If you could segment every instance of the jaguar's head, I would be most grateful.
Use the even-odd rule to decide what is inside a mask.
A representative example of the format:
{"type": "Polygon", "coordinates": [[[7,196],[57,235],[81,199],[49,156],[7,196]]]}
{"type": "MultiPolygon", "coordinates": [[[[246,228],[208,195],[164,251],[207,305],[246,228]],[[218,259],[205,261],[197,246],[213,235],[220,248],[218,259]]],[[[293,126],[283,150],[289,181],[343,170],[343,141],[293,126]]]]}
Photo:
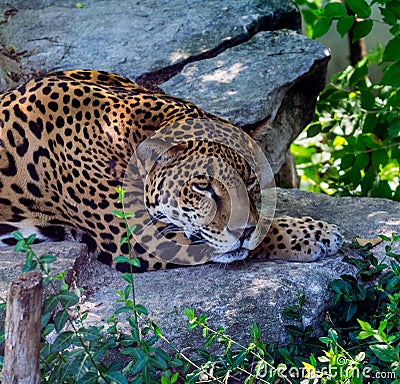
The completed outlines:
{"type": "Polygon", "coordinates": [[[140,144],[136,151],[140,172],[144,180],[144,199],[147,210],[152,218],[168,225],[161,235],[165,235],[171,232],[179,232],[184,235],[186,244],[197,245],[210,260],[225,263],[246,258],[249,251],[258,245],[266,231],[261,229],[259,212],[256,208],[260,206],[260,186],[261,178],[256,169],[256,144],[246,134],[242,133],[236,128],[225,124],[216,130],[215,123],[208,125],[202,121],[201,125],[187,124],[179,128],[157,134],[140,144]]]}

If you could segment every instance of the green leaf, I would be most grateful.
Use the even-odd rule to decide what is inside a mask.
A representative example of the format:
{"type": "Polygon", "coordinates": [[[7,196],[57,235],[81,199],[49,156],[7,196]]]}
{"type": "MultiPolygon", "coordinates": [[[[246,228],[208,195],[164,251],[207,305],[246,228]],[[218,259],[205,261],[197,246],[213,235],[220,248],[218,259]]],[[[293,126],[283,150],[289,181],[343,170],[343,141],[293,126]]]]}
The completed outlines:
{"type": "Polygon", "coordinates": [[[33,259],[29,260],[23,265],[22,270],[23,273],[35,270],[38,264],[39,263],[35,260],[31,260],[33,259]]]}
{"type": "Polygon", "coordinates": [[[59,302],[59,298],[57,294],[55,295],[53,295],[45,299],[42,310],[44,314],[46,314],[54,310],[59,302]]]}
{"type": "Polygon", "coordinates": [[[129,264],[133,266],[134,267],[140,268],[141,264],[139,259],[135,257],[136,258],[132,258],[129,260],[129,264]]]}
{"type": "Polygon", "coordinates": [[[116,210],[111,210],[111,212],[115,217],[123,219],[125,217],[124,212],[123,212],[116,210]]]}
{"type": "Polygon", "coordinates": [[[80,328],[78,331],[79,335],[83,340],[88,341],[100,340],[102,337],[99,328],[98,328],[94,326],[90,326],[92,327],[84,328],[80,328]]]}
{"type": "MultiPolygon", "coordinates": [[[[147,360],[144,355],[142,358],[138,358],[136,362],[133,366],[130,372],[131,375],[134,375],[142,371],[145,367],[147,363],[147,360]]],[[[142,381],[139,382],[142,383],[142,381]]]]}
{"type": "Polygon", "coordinates": [[[381,150],[377,150],[372,153],[372,162],[374,166],[377,170],[379,170],[381,165],[383,166],[387,165],[389,158],[388,154],[385,149],[379,149],[381,150]]]}
{"type": "Polygon", "coordinates": [[[355,161],[353,167],[354,170],[358,170],[357,171],[365,168],[369,162],[369,157],[367,153],[361,152],[363,153],[358,153],[355,157],[355,161]]]}
{"type": "Polygon", "coordinates": [[[391,25],[396,25],[397,23],[397,18],[396,13],[392,11],[393,10],[387,8],[379,7],[381,13],[383,18],[384,23],[391,25]]]}
{"type": "Polygon", "coordinates": [[[160,328],[154,323],[151,323],[155,334],[158,338],[162,338],[162,332],[160,328]]]}
{"type": "Polygon", "coordinates": [[[378,118],[376,114],[374,113],[369,113],[367,114],[366,114],[363,125],[363,133],[369,133],[374,132],[376,125],[377,127],[378,118]]]}
{"type": "Polygon", "coordinates": [[[332,3],[328,3],[324,8],[325,17],[326,16],[332,18],[339,18],[345,16],[347,16],[347,13],[346,8],[343,3],[339,2],[334,2],[332,3]]]}
{"type": "Polygon", "coordinates": [[[369,133],[371,134],[363,134],[361,137],[366,146],[367,147],[373,149],[378,149],[382,148],[383,143],[382,142],[374,133],[369,133]]]}
{"type": "Polygon", "coordinates": [[[370,33],[373,27],[373,21],[371,20],[364,20],[359,22],[355,23],[353,30],[353,37],[352,41],[353,43],[366,36],[370,33]]]}
{"type": "Polygon", "coordinates": [[[374,332],[374,331],[371,325],[367,322],[365,322],[359,319],[357,319],[358,323],[359,323],[362,330],[358,336],[357,335],[357,339],[364,339],[373,336],[374,332]]]}
{"type": "Polygon", "coordinates": [[[395,61],[400,61],[400,37],[396,35],[396,37],[389,41],[386,46],[383,54],[382,61],[388,62],[395,61]]]}
{"type": "Polygon", "coordinates": [[[122,313],[126,313],[132,311],[132,307],[128,306],[124,306],[119,308],[113,313],[116,315],[122,313]]]}
{"type": "Polygon", "coordinates": [[[148,315],[148,310],[142,305],[139,304],[135,306],[134,309],[137,313],[141,314],[148,315]]]}
{"type": "Polygon", "coordinates": [[[366,173],[365,174],[363,179],[361,183],[362,193],[363,191],[363,196],[367,196],[369,192],[372,188],[374,184],[376,177],[375,172],[373,167],[370,167],[366,173]]]}
{"type": "Polygon", "coordinates": [[[14,251],[17,252],[27,252],[28,250],[27,246],[25,244],[25,240],[19,240],[17,244],[14,247],[14,251]]]}
{"type": "Polygon", "coordinates": [[[75,334],[71,331],[65,331],[67,332],[60,333],[57,337],[52,346],[51,349],[52,352],[58,352],[68,348],[70,346],[74,343],[75,339],[75,334]]]}
{"type": "Polygon", "coordinates": [[[400,136],[400,121],[398,120],[391,122],[390,126],[388,128],[388,133],[391,138],[396,138],[400,136]]]}
{"type": "Polygon", "coordinates": [[[130,284],[133,284],[133,277],[131,273],[123,273],[122,276],[123,280],[130,284]]]}
{"type": "Polygon", "coordinates": [[[56,257],[54,255],[50,254],[44,254],[39,258],[39,262],[42,264],[50,264],[55,262],[56,261],[56,257]]]}
{"type": "Polygon", "coordinates": [[[385,362],[391,363],[399,360],[399,353],[394,350],[389,346],[385,344],[376,344],[374,345],[370,345],[369,347],[379,359],[385,362]]]}
{"type": "Polygon", "coordinates": [[[69,316],[67,310],[62,310],[58,311],[54,318],[54,325],[57,332],[61,332],[61,331],[69,320],[69,316]]]}
{"type": "Polygon", "coordinates": [[[383,322],[381,319],[380,324],[378,330],[380,332],[384,331],[386,329],[388,322],[387,320],[383,320],[383,322]]]}
{"type": "Polygon", "coordinates": [[[352,154],[345,154],[341,159],[340,168],[344,170],[349,168],[353,166],[355,160],[355,156],[352,154]]]}
{"type": "Polygon", "coordinates": [[[390,28],[389,32],[394,36],[399,35],[400,33],[400,24],[397,24],[395,25],[391,28],[390,28]]]}
{"type": "Polygon", "coordinates": [[[375,96],[370,90],[366,89],[362,89],[360,94],[361,98],[361,107],[366,110],[368,111],[372,111],[374,109],[375,105],[375,96]]]}
{"type": "Polygon", "coordinates": [[[188,308],[184,308],[184,310],[183,310],[185,315],[187,316],[189,320],[194,320],[195,316],[194,314],[194,310],[188,308]]]}
{"type": "Polygon", "coordinates": [[[293,325],[286,325],[285,328],[287,332],[291,335],[295,337],[300,337],[304,335],[304,329],[301,328],[297,326],[293,325]]]}
{"type": "Polygon", "coordinates": [[[318,17],[316,14],[316,13],[309,9],[302,9],[301,13],[302,13],[304,20],[304,22],[308,25],[313,25],[316,21],[318,17]]]}
{"type": "Polygon", "coordinates": [[[232,366],[233,365],[235,367],[240,366],[245,360],[247,356],[247,350],[244,350],[241,352],[234,358],[232,366]]]}
{"type": "Polygon", "coordinates": [[[330,340],[336,343],[337,343],[338,335],[338,334],[335,329],[330,328],[328,331],[328,336],[330,340]]]}
{"type": "Polygon", "coordinates": [[[368,74],[368,70],[367,61],[364,59],[355,66],[350,77],[349,82],[350,86],[352,87],[354,86],[361,81],[363,83],[365,83],[365,78],[368,74]]]}
{"type": "Polygon", "coordinates": [[[251,333],[250,331],[251,338],[253,341],[258,340],[258,339],[260,336],[260,332],[257,326],[258,325],[254,323],[253,325],[252,323],[251,333]]]}
{"type": "Polygon", "coordinates": [[[387,9],[389,9],[394,13],[396,14],[398,20],[399,18],[400,20],[400,3],[397,1],[399,0],[393,0],[386,3],[386,5],[387,9]]]}
{"type": "Polygon", "coordinates": [[[362,0],[346,0],[346,3],[352,12],[360,18],[368,18],[371,14],[371,8],[367,2],[368,1],[362,0]]]}
{"type": "Polygon", "coordinates": [[[354,17],[355,16],[349,15],[351,16],[346,16],[339,19],[336,26],[337,32],[341,35],[342,39],[349,31],[353,25],[355,20],[354,17]]]}
{"type": "Polygon", "coordinates": [[[119,372],[114,371],[112,372],[107,372],[105,376],[106,376],[107,379],[110,379],[112,384],[128,384],[128,380],[119,372]]]}
{"type": "Polygon", "coordinates": [[[399,185],[394,193],[392,197],[392,199],[396,201],[400,201],[400,185],[399,185]]]}
{"type": "Polygon", "coordinates": [[[329,283],[329,288],[333,290],[335,292],[340,294],[349,295],[351,292],[351,285],[345,281],[340,279],[336,279],[329,283]]]}
{"type": "Polygon", "coordinates": [[[127,257],[122,255],[120,255],[118,256],[114,259],[115,264],[116,263],[129,263],[130,259],[127,257]]]}
{"type": "Polygon", "coordinates": [[[132,285],[127,285],[124,290],[123,292],[123,296],[125,300],[128,300],[130,294],[132,290],[132,285]]]}
{"type": "Polygon", "coordinates": [[[358,309],[357,303],[353,302],[351,302],[347,305],[346,318],[346,322],[349,322],[355,314],[357,311],[357,307],[358,309]]]}
{"type": "Polygon", "coordinates": [[[24,237],[21,232],[17,231],[13,231],[15,232],[12,232],[12,236],[18,241],[23,241],[24,243],[24,237]]]}
{"type": "Polygon", "coordinates": [[[27,245],[31,245],[33,244],[36,237],[36,234],[31,234],[25,241],[27,245]]]}
{"type": "Polygon", "coordinates": [[[74,305],[75,305],[79,302],[79,298],[74,292],[68,291],[61,291],[57,296],[61,304],[64,308],[68,308],[74,305]]]}
{"type": "Polygon", "coordinates": [[[322,126],[320,122],[314,122],[310,124],[309,124],[307,128],[307,137],[310,138],[311,138],[315,136],[321,132],[322,126]]]}
{"type": "Polygon", "coordinates": [[[127,234],[130,238],[134,232],[135,231],[137,226],[136,225],[136,224],[132,225],[127,229],[127,234]]]}
{"type": "Polygon", "coordinates": [[[372,189],[371,193],[371,197],[387,198],[390,199],[392,198],[393,192],[387,180],[380,180],[378,184],[372,189]]]}
{"type": "Polygon", "coordinates": [[[309,358],[310,360],[311,365],[315,368],[317,368],[317,363],[315,358],[314,355],[311,354],[309,358]]]}
{"type": "Polygon", "coordinates": [[[395,87],[400,87],[400,63],[398,62],[397,62],[387,67],[385,71],[382,79],[381,82],[382,85],[389,85],[395,87]]]}
{"type": "Polygon", "coordinates": [[[330,19],[325,17],[318,20],[316,24],[313,27],[313,31],[312,38],[315,39],[321,37],[326,34],[329,30],[331,26],[332,22],[330,19]]]}

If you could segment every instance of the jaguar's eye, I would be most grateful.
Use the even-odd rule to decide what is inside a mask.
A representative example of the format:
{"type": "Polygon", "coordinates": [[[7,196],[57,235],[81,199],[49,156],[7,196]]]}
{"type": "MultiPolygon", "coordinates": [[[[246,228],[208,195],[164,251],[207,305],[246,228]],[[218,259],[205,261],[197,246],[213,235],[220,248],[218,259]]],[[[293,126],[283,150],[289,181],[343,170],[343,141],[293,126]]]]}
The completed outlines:
{"type": "Polygon", "coordinates": [[[213,191],[210,183],[208,182],[197,182],[192,184],[192,189],[196,192],[200,193],[209,192],[213,191]]]}
{"type": "Polygon", "coordinates": [[[215,200],[217,200],[217,196],[210,182],[205,181],[203,182],[197,182],[192,184],[192,189],[193,191],[206,196],[215,200]]]}
{"type": "Polygon", "coordinates": [[[250,177],[247,182],[247,186],[248,190],[250,190],[256,186],[257,182],[257,177],[255,176],[251,177],[250,177]]]}

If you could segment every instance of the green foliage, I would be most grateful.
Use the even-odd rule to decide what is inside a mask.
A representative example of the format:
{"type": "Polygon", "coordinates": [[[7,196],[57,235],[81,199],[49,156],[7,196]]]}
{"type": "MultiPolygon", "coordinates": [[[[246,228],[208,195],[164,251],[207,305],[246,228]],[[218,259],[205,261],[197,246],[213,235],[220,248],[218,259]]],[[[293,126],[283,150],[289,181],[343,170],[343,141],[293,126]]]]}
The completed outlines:
{"type": "Polygon", "coordinates": [[[205,348],[197,351],[200,356],[200,361],[196,363],[195,369],[189,372],[189,366],[186,367],[185,383],[200,383],[198,382],[219,383],[240,382],[245,384],[250,383],[271,383],[279,377],[280,372],[286,370],[286,366],[282,364],[277,364],[274,366],[275,361],[274,352],[274,346],[268,346],[260,341],[261,333],[256,324],[253,324],[250,333],[251,340],[247,346],[243,346],[226,334],[224,328],[219,327],[216,331],[209,327],[205,314],[196,317],[193,310],[189,309],[185,309],[184,311],[189,320],[188,329],[193,330],[198,327],[201,329],[202,336],[205,338],[205,348]],[[209,353],[207,349],[215,342],[223,346],[223,352],[220,356],[209,353]]]}
{"type": "Polygon", "coordinates": [[[315,118],[307,129],[307,136],[292,146],[303,180],[310,190],[332,194],[378,197],[384,197],[400,201],[400,54],[400,7],[398,2],[382,0],[371,1],[359,0],[346,1],[347,7],[339,2],[329,2],[324,6],[319,2],[308,2],[297,0],[297,4],[308,7],[302,11],[307,25],[307,31],[313,38],[322,37],[333,25],[343,38],[352,29],[354,41],[366,36],[371,32],[374,23],[379,22],[371,18],[371,3],[379,5],[382,21],[390,26],[390,33],[394,36],[383,48],[378,46],[376,50],[372,50],[358,63],[333,76],[330,82],[320,96],[317,102],[315,118]],[[380,82],[372,83],[368,77],[370,65],[379,65],[385,70],[380,82]]]}

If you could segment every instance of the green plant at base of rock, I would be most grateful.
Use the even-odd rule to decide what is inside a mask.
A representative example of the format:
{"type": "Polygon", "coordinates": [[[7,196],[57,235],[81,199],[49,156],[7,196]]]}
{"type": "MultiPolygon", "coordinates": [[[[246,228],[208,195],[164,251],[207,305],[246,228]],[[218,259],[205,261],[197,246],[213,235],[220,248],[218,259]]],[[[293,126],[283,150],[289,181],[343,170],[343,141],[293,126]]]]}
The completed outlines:
{"type": "Polygon", "coordinates": [[[199,355],[202,357],[203,361],[199,367],[186,375],[186,383],[227,383],[232,381],[246,383],[269,383],[277,378],[280,371],[285,370],[286,366],[282,364],[275,367],[274,351],[274,347],[260,342],[261,333],[256,324],[253,324],[250,334],[251,340],[246,347],[233,340],[225,331],[221,326],[216,331],[208,326],[206,315],[195,316],[194,311],[186,308],[184,311],[189,320],[188,330],[192,330],[200,326],[202,335],[205,339],[205,349],[198,350],[199,355]],[[207,350],[215,341],[224,347],[224,353],[217,356],[210,354],[207,350]]]}
{"type": "Polygon", "coordinates": [[[370,251],[368,246],[360,249],[361,258],[345,257],[344,261],[354,265],[357,270],[357,278],[347,275],[333,281],[329,285],[334,293],[333,301],[335,305],[330,309],[322,326],[326,329],[328,336],[319,339],[328,347],[318,359],[311,358],[309,362],[303,364],[312,377],[318,376],[321,383],[363,383],[363,379],[371,383],[400,383],[400,330],[399,326],[400,320],[400,255],[393,252],[393,245],[400,240],[400,236],[393,234],[391,238],[384,236],[380,236],[389,243],[386,247],[386,258],[380,262],[370,251]]]}
{"type": "Polygon", "coordinates": [[[383,48],[379,47],[374,51],[372,50],[356,64],[333,76],[331,80],[317,101],[315,118],[299,141],[291,146],[303,181],[312,191],[323,191],[330,194],[384,197],[400,201],[400,80],[400,4],[395,1],[377,0],[373,1],[357,0],[346,1],[347,8],[342,2],[328,2],[324,7],[321,1],[312,1],[296,0],[295,3],[303,7],[302,13],[307,24],[307,31],[315,38],[322,36],[334,25],[337,31],[342,37],[352,31],[353,43],[369,34],[374,23],[379,22],[371,17],[371,5],[378,4],[383,22],[388,25],[393,38],[383,48]],[[368,79],[369,67],[376,64],[381,66],[385,65],[383,77],[379,82],[373,83],[368,79]]]}

